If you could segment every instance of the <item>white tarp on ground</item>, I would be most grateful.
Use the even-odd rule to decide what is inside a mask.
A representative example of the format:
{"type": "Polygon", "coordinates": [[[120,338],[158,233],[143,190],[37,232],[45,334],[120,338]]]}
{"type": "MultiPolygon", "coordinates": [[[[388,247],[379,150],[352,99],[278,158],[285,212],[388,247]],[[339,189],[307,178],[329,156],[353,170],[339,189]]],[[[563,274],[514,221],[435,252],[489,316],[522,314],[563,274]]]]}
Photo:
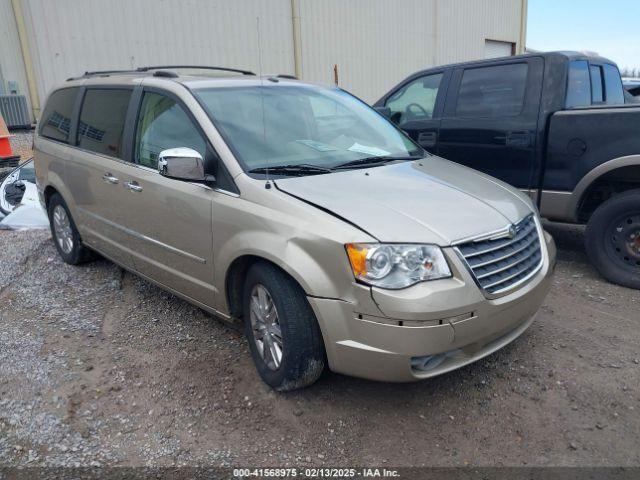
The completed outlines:
{"type": "Polygon", "coordinates": [[[22,230],[23,229],[44,229],[49,228],[49,222],[46,214],[40,204],[38,197],[37,187],[35,183],[25,181],[25,192],[20,204],[16,206],[12,212],[0,221],[0,229],[22,230]]]}

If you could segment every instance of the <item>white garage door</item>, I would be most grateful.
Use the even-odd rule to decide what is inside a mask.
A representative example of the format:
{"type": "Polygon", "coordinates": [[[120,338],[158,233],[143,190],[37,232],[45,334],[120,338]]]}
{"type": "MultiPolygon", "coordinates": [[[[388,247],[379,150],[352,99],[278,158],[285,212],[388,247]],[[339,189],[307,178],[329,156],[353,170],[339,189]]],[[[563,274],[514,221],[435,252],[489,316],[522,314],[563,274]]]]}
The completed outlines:
{"type": "Polygon", "coordinates": [[[492,58],[503,57],[512,55],[513,49],[514,44],[510,42],[497,41],[491,40],[485,40],[485,58],[492,58]]]}

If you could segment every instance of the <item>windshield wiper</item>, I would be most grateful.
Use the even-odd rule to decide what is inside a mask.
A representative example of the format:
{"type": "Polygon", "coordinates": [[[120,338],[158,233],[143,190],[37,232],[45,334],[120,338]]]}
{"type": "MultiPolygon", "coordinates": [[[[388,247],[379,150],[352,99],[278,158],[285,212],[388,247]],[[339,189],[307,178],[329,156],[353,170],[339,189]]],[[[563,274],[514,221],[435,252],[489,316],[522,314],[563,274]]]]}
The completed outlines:
{"type": "Polygon", "coordinates": [[[421,156],[373,156],[355,160],[344,163],[338,165],[332,168],[334,170],[377,164],[382,164],[394,161],[405,160],[407,161],[418,160],[424,157],[421,156]]]}
{"type": "Polygon", "coordinates": [[[332,169],[316,165],[308,164],[292,164],[290,165],[279,165],[260,167],[249,170],[249,173],[258,173],[262,174],[271,173],[276,174],[295,175],[318,174],[331,172],[332,169]]]}

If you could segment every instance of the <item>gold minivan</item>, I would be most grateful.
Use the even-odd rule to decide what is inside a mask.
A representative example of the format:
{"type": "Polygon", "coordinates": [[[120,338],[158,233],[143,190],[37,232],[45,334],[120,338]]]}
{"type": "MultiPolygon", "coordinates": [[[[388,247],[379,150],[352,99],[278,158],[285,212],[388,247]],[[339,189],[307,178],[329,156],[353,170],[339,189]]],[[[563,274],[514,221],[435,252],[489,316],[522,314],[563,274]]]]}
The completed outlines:
{"type": "Polygon", "coordinates": [[[181,67],[148,67],[129,72],[93,72],[67,82],[49,94],[35,138],[36,174],[40,198],[49,215],[53,239],[60,256],[70,265],[87,261],[97,253],[227,321],[242,322],[256,368],[263,380],[278,391],[291,390],[312,384],[327,367],[336,372],[383,381],[413,381],[438,375],[475,361],[505,346],[529,327],[548,290],[556,255],[553,239],[542,229],[537,211],[527,196],[495,179],[427,153],[379,113],[341,89],[308,84],[283,76],[259,76],[233,69],[186,71],[181,67]]]}

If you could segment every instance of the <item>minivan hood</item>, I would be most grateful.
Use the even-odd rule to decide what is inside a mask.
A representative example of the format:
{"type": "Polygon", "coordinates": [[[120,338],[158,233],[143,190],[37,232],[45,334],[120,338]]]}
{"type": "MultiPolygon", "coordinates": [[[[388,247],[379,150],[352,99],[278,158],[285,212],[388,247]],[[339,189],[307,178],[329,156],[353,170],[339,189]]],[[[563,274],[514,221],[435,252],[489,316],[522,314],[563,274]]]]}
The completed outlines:
{"type": "Polygon", "coordinates": [[[436,157],[431,156],[421,160],[396,163],[377,167],[344,171],[328,174],[280,179],[274,181],[278,189],[328,211],[352,223],[382,242],[430,243],[446,246],[466,238],[498,230],[518,221],[533,211],[530,206],[516,190],[497,180],[468,168],[436,157]]]}

